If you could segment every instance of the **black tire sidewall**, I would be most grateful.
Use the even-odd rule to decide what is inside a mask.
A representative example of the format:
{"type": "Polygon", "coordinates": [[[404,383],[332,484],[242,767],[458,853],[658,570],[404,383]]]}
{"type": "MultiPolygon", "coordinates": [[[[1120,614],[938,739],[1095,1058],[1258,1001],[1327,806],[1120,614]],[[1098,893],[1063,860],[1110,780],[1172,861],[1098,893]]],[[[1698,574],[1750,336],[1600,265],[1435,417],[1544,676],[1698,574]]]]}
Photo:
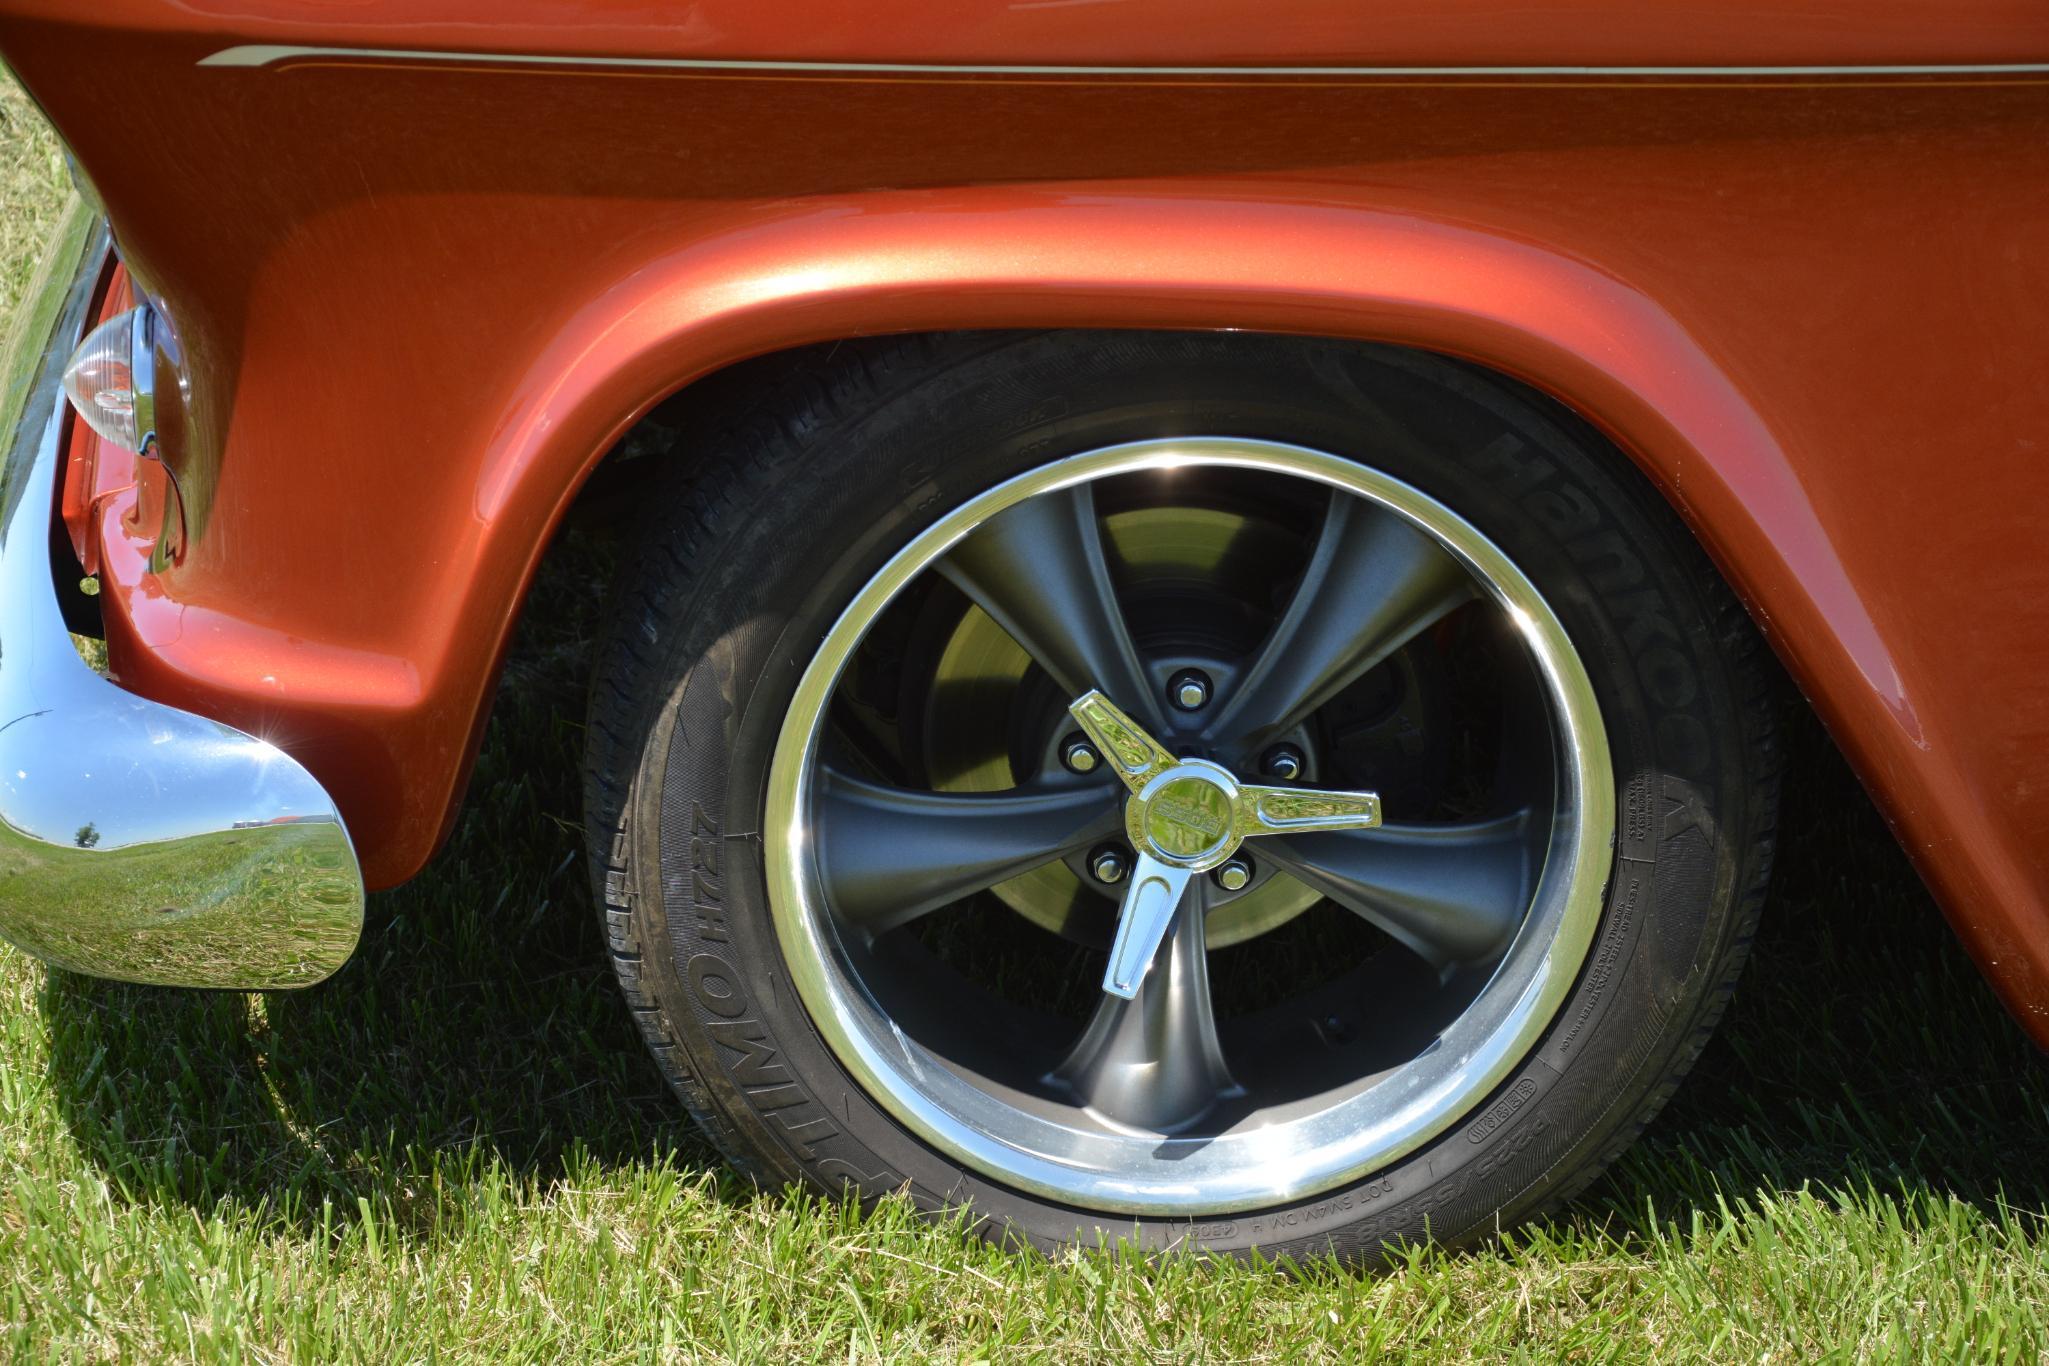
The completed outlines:
{"type": "Polygon", "coordinates": [[[633,626],[658,640],[622,691],[639,699],[640,761],[621,831],[646,987],[690,1058],[700,1094],[758,1175],[877,1195],[902,1189],[927,1209],[971,1204],[986,1228],[1048,1247],[1101,1236],[1277,1255],[1376,1254],[1389,1243],[1474,1237],[1584,1182],[1635,1130],[1694,1041],[1740,933],[1757,807],[1753,725],[1726,659],[1727,594],[1667,509],[1572,419],[1493,377],[1437,357],[1308,341],[1145,335],[1075,338],[1055,334],[968,344],[895,373],[876,367],[818,406],[818,422],[783,424],[750,453],[770,497],[717,531],[718,554],[673,565],[678,584],[633,626]],[[1615,763],[1617,854],[1602,918],[1575,988],[1539,1044],[1489,1097],[1423,1148],[1360,1181],[1273,1209],[1191,1221],[1094,1214],[1012,1190],[969,1170],[915,1138],[862,1092],[820,1037],[790,983],[768,903],[760,826],[770,759],[799,677],[852,594],[919,530],[995,483],[1067,455],[1132,439],[1194,434],[1276,439],[1345,455],[1410,483],[1470,520],[1529,575],[1563,622],[1594,684],[1615,763]]]}

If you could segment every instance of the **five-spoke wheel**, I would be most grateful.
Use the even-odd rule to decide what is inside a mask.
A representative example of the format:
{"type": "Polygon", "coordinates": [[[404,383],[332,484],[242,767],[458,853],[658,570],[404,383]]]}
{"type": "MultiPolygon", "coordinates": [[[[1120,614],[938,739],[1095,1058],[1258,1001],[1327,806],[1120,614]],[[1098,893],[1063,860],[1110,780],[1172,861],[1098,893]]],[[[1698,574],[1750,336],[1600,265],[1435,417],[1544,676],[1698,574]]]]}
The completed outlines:
{"type": "MultiPolygon", "coordinates": [[[[1503,554],[1447,508],[1390,478],[1315,451],[1241,439],[1189,438],[1090,451],[995,488],[916,538],[859,592],[812,662],[782,732],[769,797],[772,886],[793,978],[817,1022],[889,1108],[928,1140],[992,1175],[1050,1194],[1139,1213],[1232,1209],[1332,1187],[1432,1136],[1494,1083],[1568,985],[1590,935],[1607,863],[1613,801],[1603,734],[1586,676],[1548,605],[1503,554]],[[1012,785],[997,791],[937,791],[900,728],[885,745],[853,719],[878,709],[860,668],[877,644],[953,632],[976,614],[996,624],[1031,662],[986,726],[1010,736],[1012,785]],[[1074,862],[1100,897],[1109,946],[1096,1003],[1066,1039],[1058,1010],[1034,1009],[1029,941],[996,970],[965,965],[932,918],[969,918],[986,892],[1074,862]],[[1454,712],[1412,744],[1444,750],[1443,777],[1426,785],[1390,770],[1400,820],[1384,820],[1372,750],[1345,752],[1361,685],[1405,652],[1441,675],[1465,659],[1484,726],[1454,712]],[[1292,521],[1303,552],[1276,565],[1230,563],[1184,575],[1170,604],[1135,588],[1129,552],[1107,528],[1134,514],[1171,524],[1230,509],[1241,498],[1292,521]],[[1279,882],[1312,905],[1322,896],[1380,932],[1271,958],[1279,980],[1250,993],[1234,981],[1232,1013],[1220,1018],[1205,923],[1239,896],[1279,882]],[[1290,1035],[1327,1036],[1306,1061],[1290,1035]]],[[[924,709],[949,680],[916,657],[899,660],[891,684],[924,709]]]]}
{"type": "Polygon", "coordinates": [[[629,573],[592,703],[590,831],[613,961],[658,1064],[713,1138],[751,1175],[971,1211],[989,1236],[1378,1258],[1394,1242],[1474,1239],[1588,1182],[1670,1091],[1725,997],[1754,917],[1769,845],[1772,734],[1747,623],[1682,528],[1595,434],[1526,390],[1443,358],[1295,338],[1023,333],[866,343],[791,362],[804,383],[759,394],[736,430],[681,450],[629,573]]]}

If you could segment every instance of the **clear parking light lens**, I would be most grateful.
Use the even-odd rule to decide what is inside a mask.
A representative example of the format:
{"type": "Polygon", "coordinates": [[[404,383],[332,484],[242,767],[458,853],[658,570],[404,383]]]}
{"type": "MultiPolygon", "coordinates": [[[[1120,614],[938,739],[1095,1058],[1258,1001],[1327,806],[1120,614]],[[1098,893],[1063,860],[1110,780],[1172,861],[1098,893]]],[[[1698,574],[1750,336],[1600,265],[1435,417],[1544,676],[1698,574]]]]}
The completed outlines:
{"type": "Polygon", "coordinates": [[[68,363],[61,382],[76,413],[104,440],[126,450],[142,452],[154,436],[154,319],[146,305],[108,320],[88,335],[68,363]]]}

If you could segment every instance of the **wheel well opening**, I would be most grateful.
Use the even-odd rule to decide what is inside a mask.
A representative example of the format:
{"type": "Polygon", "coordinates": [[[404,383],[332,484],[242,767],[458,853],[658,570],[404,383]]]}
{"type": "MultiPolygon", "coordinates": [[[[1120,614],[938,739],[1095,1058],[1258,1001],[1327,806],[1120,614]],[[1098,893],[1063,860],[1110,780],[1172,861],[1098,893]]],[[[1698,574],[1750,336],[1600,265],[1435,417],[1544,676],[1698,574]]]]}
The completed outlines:
{"type": "MultiPolygon", "coordinates": [[[[621,573],[625,550],[648,518],[664,514],[646,495],[656,474],[669,475],[674,462],[746,437],[749,427],[801,406],[806,392],[825,386],[846,368],[889,365],[914,374],[919,366],[1014,343],[1024,337],[1097,335],[1081,331],[1006,330],[908,333],[848,338],[791,347],[735,362],[684,384],[659,401],[617,441],[592,470],[544,557],[534,592],[564,592],[563,576],[574,582],[566,590],[583,599],[609,591],[621,573]]],[[[1618,481],[1634,492],[1642,505],[1671,526],[1677,539],[1699,550],[1702,572],[1722,576],[1672,501],[1595,419],[1554,394],[1477,360],[1431,353],[1438,362],[1452,364],[1534,407],[1601,458],[1618,481]]],[[[1769,649],[1761,652],[1791,733],[1797,727],[1837,754],[1834,740],[1769,649]]],[[[1255,333],[1213,334],[1232,346],[1302,345],[1416,353],[1412,349],[1342,338],[1255,333]]]]}

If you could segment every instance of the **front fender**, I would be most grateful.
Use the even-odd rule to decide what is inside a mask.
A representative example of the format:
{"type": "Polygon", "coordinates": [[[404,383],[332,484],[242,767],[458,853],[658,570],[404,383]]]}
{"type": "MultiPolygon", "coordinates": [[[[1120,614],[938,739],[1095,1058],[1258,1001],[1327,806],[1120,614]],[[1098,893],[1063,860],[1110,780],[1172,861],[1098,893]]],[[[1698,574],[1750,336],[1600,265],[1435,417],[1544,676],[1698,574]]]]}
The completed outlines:
{"type": "MultiPolygon", "coordinates": [[[[578,488],[622,431],[669,393],[728,364],[779,349],[866,333],[989,328],[1228,328],[1349,338],[1442,351],[1500,371],[1553,396],[1602,429],[1679,511],[1729,578],[1895,824],[1966,941],[2007,999],[2049,1043],[2049,924],[2030,840],[2049,825],[2043,799],[2002,806],[1969,760],[1985,735],[1910,667],[1917,603],[1873,594],[1872,545],[1845,490],[1857,477],[1817,436],[1846,395],[1813,379],[1728,365],[1743,339],[1690,322],[1692,299],[1524,235],[1432,213],[1363,208],[1304,187],[1209,183],[1199,195],[1156,183],[853,194],[712,211],[555,273],[525,304],[546,325],[462,331],[477,409],[459,420],[434,414],[404,380],[360,371],[328,379],[335,414],[392,399],[378,387],[394,383],[422,450],[458,463],[395,514],[433,545],[388,579],[344,549],[340,561],[383,591],[374,643],[342,650],[299,603],[265,621],[220,605],[201,549],[186,590],[118,594],[135,629],[124,655],[151,695],[200,698],[223,719],[259,717],[329,783],[356,834],[372,884],[394,883],[421,866],[450,818],[508,630],[543,550],[578,488]],[[282,659],[255,687],[226,660],[282,659]]],[[[288,283],[295,303],[351,237],[391,241],[409,217],[446,224],[445,206],[358,201],[302,225],[257,277],[243,355],[260,360],[288,283]]],[[[259,366],[242,373],[238,419],[263,432],[282,393],[259,366]]],[[[385,506],[365,475],[328,469],[306,475],[322,501],[385,506]]],[[[287,496],[249,466],[243,499],[258,505],[287,496]]],[[[214,570],[214,585],[252,573],[248,562],[214,570]]],[[[310,386],[289,391],[301,429],[310,386]]]]}

